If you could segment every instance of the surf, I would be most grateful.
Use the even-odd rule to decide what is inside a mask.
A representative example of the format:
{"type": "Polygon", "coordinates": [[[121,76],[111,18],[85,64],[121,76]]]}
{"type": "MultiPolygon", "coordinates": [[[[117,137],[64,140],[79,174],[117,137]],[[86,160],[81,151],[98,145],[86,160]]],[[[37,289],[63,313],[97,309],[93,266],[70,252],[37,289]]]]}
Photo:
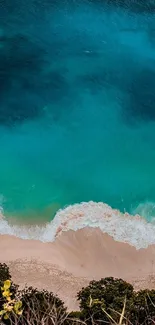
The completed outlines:
{"type": "Polygon", "coordinates": [[[77,204],[70,205],[63,209],[58,210],[53,220],[45,224],[39,225],[16,225],[10,224],[1,211],[0,228],[0,235],[10,235],[18,237],[18,238],[38,240],[44,242],[52,242],[65,231],[82,229],[87,227],[94,228],[100,228],[101,231],[110,235],[117,241],[130,244],[138,249],[147,247],[150,245],[155,244],[155,224],[152,222],[148,222],[141,216],[137,214],[136,215],[132,215],[126,212],[122,214],[119,210],[113,209],[108,205],[102,202],[95,202],[92,201],[88,202],[84,202],[77,204]]]}

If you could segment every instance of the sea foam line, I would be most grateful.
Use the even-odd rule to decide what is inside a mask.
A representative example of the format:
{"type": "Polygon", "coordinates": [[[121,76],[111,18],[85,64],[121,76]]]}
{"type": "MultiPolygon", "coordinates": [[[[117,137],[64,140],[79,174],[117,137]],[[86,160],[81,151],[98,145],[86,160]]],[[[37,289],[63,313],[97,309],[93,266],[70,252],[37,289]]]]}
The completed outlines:
{"type": "Polygon", "coordinates": [[[94,228],[98,227],[105,233],[109,234],[117,241],[128,243],[134,246],[138,249],[147,247],[148,245],[155,244],[155,225],[152,223],[148,223],[144,218],[137,215],[133,216],[127,213],[122,213],[118,210],[113,209],[109,206],[101,202],[97,203],[91,201],[89,202],[85,202],[78,204],[70,205],[64,209],[60,209],[56,214],[54,219],[50,222],[43,226],[32,226],[28,227],[26,226],[10,225],[3,215],[0,221],[0,234],[4,234],[13,235],[25,239],[30,239],[39,240],[43,242],[49,242],[54,241],[56,237],[60,235],[63,231],[72,230],[77,230],[88,226],[94,228]]]}

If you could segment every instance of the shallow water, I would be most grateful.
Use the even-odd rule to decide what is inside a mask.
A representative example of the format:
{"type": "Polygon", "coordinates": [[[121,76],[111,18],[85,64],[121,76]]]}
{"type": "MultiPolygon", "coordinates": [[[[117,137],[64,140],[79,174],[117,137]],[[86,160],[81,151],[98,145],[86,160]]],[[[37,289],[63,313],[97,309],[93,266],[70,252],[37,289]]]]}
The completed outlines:
{"type": "Polygon", "coordinates": [[[127,2],[119,4],[111,1],[80,1],[55,2],[34,0],[29,2],[3,0],[0,6],[0,144],[1,151],[0,166],[0,200],[6,216],[13,216],[18,220],[30,220],[35,222],[52,219],[56,211],[61,207],[81,201],[103,201],[115,208],[133,213],[138,211],[148,219],[155,215],[154,207],[155,197],[155,64],[155,13],[143,5],[133,5],[129,7],[127,2]]]}

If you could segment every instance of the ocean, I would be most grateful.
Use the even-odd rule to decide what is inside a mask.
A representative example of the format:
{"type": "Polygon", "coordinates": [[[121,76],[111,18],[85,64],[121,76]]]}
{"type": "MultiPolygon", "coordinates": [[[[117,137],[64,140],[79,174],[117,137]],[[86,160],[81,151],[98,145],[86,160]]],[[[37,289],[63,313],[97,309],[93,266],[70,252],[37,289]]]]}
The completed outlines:
{"type": "Polygon", "coordinates": [[[139,213],[149,222],[154,220],[155,214],[155,6],[152,1],[127,1],[84,1],[68,0],[63,1],[17,0],[1,0],[0,5],[0,162],[0,202],[2,213],[9,222],[38,225],[52,220],[58,210],[77,203],[90,201],[106,203],[115,209],[133,214],[139,213]]]}

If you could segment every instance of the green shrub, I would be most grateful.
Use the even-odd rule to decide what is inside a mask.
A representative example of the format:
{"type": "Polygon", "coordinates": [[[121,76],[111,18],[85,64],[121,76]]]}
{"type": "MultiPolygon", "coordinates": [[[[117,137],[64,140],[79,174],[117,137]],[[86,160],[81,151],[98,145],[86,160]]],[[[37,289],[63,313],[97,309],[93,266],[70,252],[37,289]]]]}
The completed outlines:
{"type": "Polygon", "coordinates": [[[81,311],[73,311],[69,313],[65,321],[65,325],[77,325],[77,324],[79,325],[83,323],[84,319],[82,314],[81,311]]]}
{"type": "Polygon", "coordinates": [[[80,307],[83,318],[87,324],[92,324],[94,323],[99,324],[105,322],[111,325],[111,321],[110,317],[117,323],[119,323],[120,315],[123,309],[124,303],[125,301],[125,308],[124,319],[128,320],[127,324],[138,325],[150,325],[155,324],[155,290],[142,290],[138,292],[134,292],[132,285],[120,279],[106,278],[99,281],[94,281],[90,282],[89,286],[81,290],[78,294],[78,299],[80,302],[80,307]]]}
{"type": "MultiPolygon", "coordinates": [[[[0,263],[0,288],[2,289],[3,286],[5,281],[8,280],[12,281],[11,280],[11,275],[9,269],[9,267],[4,263],[0,263]]],[[[11,294],[11,298],[13,299],[17,296],[16,295],[18,288],[18,286],[11,282],[10,290],[9,288],[11,294]]],[[[3,296],[3,292],[4,291],[0,290],[0,310],[3,310],[3,306],[6,302],[6,298],[3,296]]],[[[3,318],[3,323],[8,324],[10,324],[9,320],[4,320],[3,318]]]]}
{"type": "Polygon", "coordinates": [[[0,291],[3,298],[4,303],[0,311],[0,319],[3,323],[8,324],[12,323],[11,322],[11,318],[16,319],[18,318],[18,316],[22,315],[22,303],[20,300],[16,299],[15,294],[11,291],[12,289],[12,285],[11,280],[8,280],[4,281],[0,291]]]}
{"type": "Polygon", "coordinates": [[[2,283],[6,280],[11,280],[11,275],[9,269],[9,267],[4,263],[0,263],[0,283],[2,283]]]}
{"type": "Polygon", "coordinates": [[[132,323],[136,323],[136,321],[139,325],[142,324],[149,324],[147,325],[154,324],[155,322],[155,290],[142,290],[136,293],[135,292],[134,303],[134,304],[130,314],[130,319],[132,323]]]}
{"type": "Polygon", "coordinates": [[[133,325],[151,325],[155,324],[155,290],[142,290],[135,292],[132,285],[120,279],[115,279],[111,277],[108,277],[99,281],[91,281],[89,285],[81,290],[77,295],[80,305],[80,311],[72,312],[68,314],[63,302],[51,292],[45,290],[41,291],[30,287],[20,291],[18,290],[18,286],[12,283],[8,265],[4,264],[0,264],[0,283],[1,287],[0,294],[0,309],[2,312],[5,308],[4,303],[8,302],[9,308],[13,299],[13,304],[20,302],[20,309],[13,313],[8,310],[9,320],[3,317],[6,313],[1,316],[2,324],[9,325],[13,324],[22,325],[37,325],[41,324],[48,325],[77,325],[82,324],[95,325],[103,323],[104,324],[119,324],[120,316],[125,305],[124,320],[122,324],[133,325]],[[5,286],[9,283],[9,287],[5,286]],[[7,294],[9,289],[9,296],[7,294]],[[9,299],[10,296],[11,302],[9,299]]]}
{"type": "Polygon", "coordinates": [[[86,322],[88,323],[92,323],[92,321],[98,323],[105,321],[108,322],[109,318],[107,314],[113,318],[115,322],[119,322],[120,315],[123,309],[125,298],[126,301],[125,317],[128,317],[133,305],[133,301],[134,295],[133,286],[130,284],[120,279],[116,279],[109,277],[98,281],[91,281],[88,287],[82,289],[78,294],[78,299],[80,302],[80,308],[86,322]]]}
{"type": "Polygon", "coordinates": [[[73,311],[69,313],[68,318],[73,319],[81,319],[82,315],[81,311],[73,311]]]}
{"type": "Polygon", "coordinates": [[[27,288],[25,288],[20,294],[20,300],[22,301],[22,305],[23,311],[21,322],[18,322],[18,324],[31,324],[35,325],[42,324],[47,324],[49,325],[61,321],[66,318],[66,309],[63,302],[56,296],[51,292],[49,292],[45,290],[40,291],[31,287],[27,288]]]}

